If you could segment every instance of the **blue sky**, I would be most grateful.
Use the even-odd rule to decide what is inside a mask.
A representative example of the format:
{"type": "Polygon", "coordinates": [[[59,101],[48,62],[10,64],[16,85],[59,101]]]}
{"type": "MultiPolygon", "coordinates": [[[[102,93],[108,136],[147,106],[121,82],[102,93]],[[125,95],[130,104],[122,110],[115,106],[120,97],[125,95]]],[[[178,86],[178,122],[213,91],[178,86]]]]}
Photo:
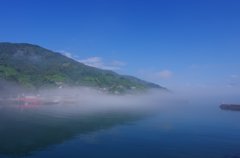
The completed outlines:
{"type": "Polygon", "coordinates": [[[142,0],[51,0],[0,0],[0,42],[24,42],[37,44],[50,49],[61,52],[89,65],[107,69],[112,69],[120,73],[125,74],[133,75],[147,80],[152,81],[173,89],[179,87],[184,88],[191,87],[195,87],[199,88],[219,86],[231,88],[240,87],[240,0],[142,0]]]}

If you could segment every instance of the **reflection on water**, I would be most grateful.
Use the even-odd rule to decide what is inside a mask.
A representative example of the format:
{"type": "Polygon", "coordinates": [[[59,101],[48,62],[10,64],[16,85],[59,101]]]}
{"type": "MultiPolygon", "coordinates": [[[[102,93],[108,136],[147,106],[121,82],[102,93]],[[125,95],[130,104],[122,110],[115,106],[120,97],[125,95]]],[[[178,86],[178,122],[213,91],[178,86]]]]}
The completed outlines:
{"type": "Polygon", "coordinates": [[[39,150],[43,150],[50,145],[56,144],[60,144],[67,140],[75,137],[80,134],[87,133],[100,130],[109,128],[116,125],[123,124],[136,120],[142,117],[143,115],[139,113],[130,113],[126,111],[107,110],[97,111],[92,112],[74,105],[66,105],[56,104],[57,105],[22,104],[8,105],[1,105],[0,108],[0,154],[4,155],[15,156],[22,156],[30,154],[34,151],[39,150]]]}

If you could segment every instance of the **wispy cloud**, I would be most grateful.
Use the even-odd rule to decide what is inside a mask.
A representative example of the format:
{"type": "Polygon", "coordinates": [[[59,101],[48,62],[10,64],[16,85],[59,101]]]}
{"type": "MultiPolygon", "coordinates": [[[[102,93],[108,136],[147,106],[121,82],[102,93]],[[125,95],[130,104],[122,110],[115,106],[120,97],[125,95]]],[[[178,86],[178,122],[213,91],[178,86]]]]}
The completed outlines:
{"type": "Polygon", "coordinates": [[[155,72],[154,76],[157,78],[162,79],[167,79],[172,77],[173,75],[173,73],[169,70],[161,70],[163,71],[155,72]]]}
{"type": "Polygon", "coordinates": [[[60,51],[56,51],[67,57],[75,60],[77,59],[77,56],[75,56],[71,53],[67,51],[62,50],[60,51]]]}
{"type": "Polygon", "coordinates": [[[90,57],[90,58],[78,60],[80,62],[85,64],[86,65],[99,68],[109,70],[117,70],[122,69],[120,68],[126,65],[124,62],[114,60],[114,61],[107,62],[100,57],[90,57]]]}
{"type": "Polygon", "coordinates": [[[173,77],[173,72],[169,70],[165,69],[165,70],[156,71],[150,70],[141,70],[139,71],[139,75],[148,80],[154,81],[165,80],[169,79],[173,77]]]}
{"type": "Polygon", "coordinates": [[[231,79],[239,79],[239,76],[235,74],[233,74],[229,77],[231,77],[231,79]]]}
{"type": "Polygon", "coordinates": [[[77,56],[76,56],[73,54],[69,52],[65,51],[58,51],[61,53],[65,56],[67,57],[75,60],[86,65],[102,69],[109,70],[120,70],[124,65],[125,67],[126,63],[121,61],[115,60],[107,61],[100,57],[94,56],[96,57],[90,57],[85,59],[81,59],[77,56]]]}
{"type": "Polygon", "coordinates": [[[230,75],[227,86],[230,87],[234,88],[235,87],[239,88],[240,83],[240,79],[239,75],[235,74],[231,74],[233,75],[230,75]]]}

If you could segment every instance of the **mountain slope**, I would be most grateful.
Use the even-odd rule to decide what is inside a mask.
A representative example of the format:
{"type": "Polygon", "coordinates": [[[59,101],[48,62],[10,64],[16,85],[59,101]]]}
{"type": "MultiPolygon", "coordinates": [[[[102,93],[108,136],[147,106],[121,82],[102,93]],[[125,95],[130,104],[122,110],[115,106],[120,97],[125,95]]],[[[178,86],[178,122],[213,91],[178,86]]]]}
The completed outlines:
{"type": "Polygon", "coordinates": [[[88,86],[102,89],[103,90],[111,92],[123,92],[135,90],[145,90],[151,88],[166,89],[156,84],[151,83],[129,76],[120,75],[112,71],[103,70],[85,65],[56,52],[54,52],[36,45],[29,44],[23,43],[0,43],[0,79],[2,79],[15,82],[26,87],[42,88],[45,87],[54,87],[67,85],[70,86],[88,86]]]}

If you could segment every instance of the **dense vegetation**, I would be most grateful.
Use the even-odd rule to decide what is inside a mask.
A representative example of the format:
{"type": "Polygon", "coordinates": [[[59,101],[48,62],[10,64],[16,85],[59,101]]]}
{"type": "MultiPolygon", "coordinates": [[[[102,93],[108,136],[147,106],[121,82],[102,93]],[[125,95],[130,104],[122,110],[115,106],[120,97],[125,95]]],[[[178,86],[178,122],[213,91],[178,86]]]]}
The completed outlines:
{"type": "Polygon", "coordinates": [[[110,92],[115,92],[119,93],[128,91],[145,90],[149,88],[160,88],[165,89],[158,85],[141,80],[134,77],[128,76],[120,75],[112,71],[103,70],[85,65],[67,57],[59,53],[51,51],[36,45],[21,43],[23,44],[7,43],[0,43],[0,78],[5,80],[14,82],[25,87],[34,88],[54,87],[69,86],[88,86],[98,88],[105,91],[110,92]]]}

